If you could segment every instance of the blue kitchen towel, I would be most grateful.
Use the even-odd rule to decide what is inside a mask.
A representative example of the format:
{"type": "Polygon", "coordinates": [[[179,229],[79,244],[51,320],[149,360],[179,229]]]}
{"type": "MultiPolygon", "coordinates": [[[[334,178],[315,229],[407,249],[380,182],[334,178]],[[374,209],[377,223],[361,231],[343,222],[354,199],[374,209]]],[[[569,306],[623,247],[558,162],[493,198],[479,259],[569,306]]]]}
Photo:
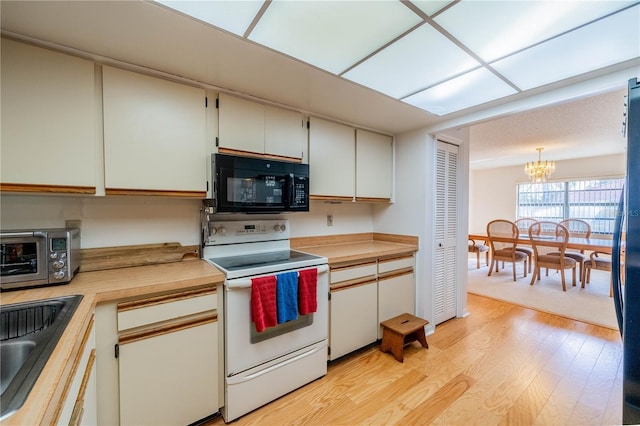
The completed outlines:
{"type": "Polygon", "coordinates": [[[277,319],[279,324],[298,318],[298,277],[297,272],[287,272],[276,275],[277,285],[276,297],[277,303],[277,319]]]}

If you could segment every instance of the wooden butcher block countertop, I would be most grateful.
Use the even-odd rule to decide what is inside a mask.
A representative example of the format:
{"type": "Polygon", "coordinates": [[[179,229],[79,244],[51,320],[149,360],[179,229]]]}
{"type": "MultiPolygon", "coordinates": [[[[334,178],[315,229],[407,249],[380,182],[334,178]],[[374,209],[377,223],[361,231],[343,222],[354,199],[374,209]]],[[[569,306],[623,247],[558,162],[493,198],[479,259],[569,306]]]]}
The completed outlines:
{"type": "Polygon", "coordinates": [[[391,234],[373,233],[363,233],[359,234],[351,234],[323,237],[313,237],[291,238],[291,248],[304,252],[321,256],[328,258],[329,264],[333,266],[349,263],[370,261],[387,257],[396,257],[412,254],[418,250],[418,237],[391,234]]]}
{"type": "Polygon", "coordinates": [[[73,362],[79,352],[84,331],[91,320],[96,303],[115,301],[135,297],[141,297],[157,293],[186,290],[215,285],[224,281],[224,274],[206,262],[201,260],[188,260],[180,262],[78,273],[69,284],[49,287],[4,292],[0,294],[0,305],[80,294],[84,296],[56,347],[35,384],[22,408],[8,418],[2,421],[2,425],[25,425],[48,424],[52,422],[56,407],[61,403],[62,392],[71,370],[73,362]]]}

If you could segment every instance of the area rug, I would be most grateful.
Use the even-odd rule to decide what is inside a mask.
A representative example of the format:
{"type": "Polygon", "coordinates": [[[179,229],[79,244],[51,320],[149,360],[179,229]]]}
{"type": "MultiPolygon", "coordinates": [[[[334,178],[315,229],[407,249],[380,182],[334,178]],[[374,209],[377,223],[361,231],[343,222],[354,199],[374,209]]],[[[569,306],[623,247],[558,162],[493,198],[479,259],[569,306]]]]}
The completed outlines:
{"type": "Polygon", "coordinates": [[[547,277],[543,270],[541,280],[530,286],[531,274],[524,278],[521,265],[517,265],[517,279],[514,283],[511,266],[507,264],[505,268],[488,276],[488,267],[483,265],[477,270],[475,257],[469,259],[467,292],[508,302],[525,307],[617,330],[618,326],[613,302],[613,298],[609,297],[610,273],[605,271],[593,270],[590,281],[583,290],[578,279],[576,287],[571,286],[571,271],[566,272],[567,292],[562,291],[561,279],[559,273],[550,270],[547,277]]]}

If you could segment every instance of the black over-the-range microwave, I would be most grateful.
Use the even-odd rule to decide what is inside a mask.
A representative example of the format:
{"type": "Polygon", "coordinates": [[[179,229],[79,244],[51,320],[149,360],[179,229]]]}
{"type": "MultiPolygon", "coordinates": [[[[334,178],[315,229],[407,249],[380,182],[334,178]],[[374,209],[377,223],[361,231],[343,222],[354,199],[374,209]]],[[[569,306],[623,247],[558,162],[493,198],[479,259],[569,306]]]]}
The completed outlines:
{"type": "Polygon", "coordinates": [[[305,164],[259,158],[246,157],[224,154],[212,154],[213,194],[213,204],[216,212],[241,213],[262,213],[305,212],[309,211],[309,166],[305,164]]]}

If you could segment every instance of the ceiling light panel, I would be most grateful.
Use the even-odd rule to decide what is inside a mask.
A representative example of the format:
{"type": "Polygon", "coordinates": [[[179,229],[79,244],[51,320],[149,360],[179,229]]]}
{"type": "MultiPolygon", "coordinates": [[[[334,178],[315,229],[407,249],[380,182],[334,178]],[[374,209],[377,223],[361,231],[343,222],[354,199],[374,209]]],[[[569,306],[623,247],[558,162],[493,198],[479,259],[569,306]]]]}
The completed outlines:
{"type": "Polygon", "coordinates": [[[248,38],[254,41],[335,74],[339,74],[354,64],[419,23],[421,19],[399,1],[272,1],[248,38]]]}
{"type": "Polygon", "coordinates": [[[485,68],[481,68],[458,77],[403,99],[403,101],[437,115],[443,115],[481,104],[516,93],[515,90],[485,68]]]}
{"type": "Polygon", "coordinates": [[[412,3],[426,14],[426,15],[431,16],[452,2],[453,1],[441,0],[414,0],[410,2],[412,3]]]}
{"type": "Polygon", "coordinates": [[[554,0],[550,1],[461,1],[433,19],[441,26],[485,61],[490,62],[550,38],[633,4],[633,1],[595,1],[573,0],[561,1],[554,0]]]}
{"type": "Polygon", "coordinates": [[[156,0],[157,2],[208,23],[240,36],[243,36],[245,32],[262,6],[263,1],[189,1],[191,0],[178,1],[156,0]]]}
{"type": "Polygon", "coordinates": [[[401,98],[421,90],[446,79],[463,73],[480,66],[478,62],[465,53],[457,46],[429,25],[423,25],[418,28],[357,66],[342,75],[343,77],[386,94],[395,98],[401,98]]]}
{"type": "Polygon", "coordinates": [[[491,66],[522,89],[529,89],[599,69],[604,67],[640,57],[640,4],[594,23],[496,62],[491,66]]]}

